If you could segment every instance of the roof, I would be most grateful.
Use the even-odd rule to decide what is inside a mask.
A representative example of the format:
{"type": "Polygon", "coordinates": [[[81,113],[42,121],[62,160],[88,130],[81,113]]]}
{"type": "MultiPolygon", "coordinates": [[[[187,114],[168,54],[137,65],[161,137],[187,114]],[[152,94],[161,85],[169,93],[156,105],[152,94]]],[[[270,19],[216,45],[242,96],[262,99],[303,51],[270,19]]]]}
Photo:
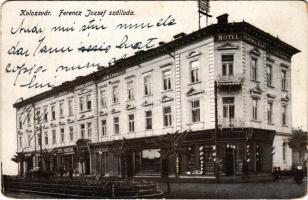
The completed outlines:
{"type": "Polygon", "coordinates": [[[180,34],[173,40],[167,43],[163,43],[159,46],[145,51],[141,51],[131,56],[124,59],[118,61],[113,65],[109,67],[100,69],[97,71],[92,73],[85,76],[78,77],[71,81],[67,81],[58,86],[54,87],[49,90],[21,101],[15,103],[12,107],[19,108],[37,102],[50,97],[58,93],[65,91],[71,90],[75,87],[82,84],[92,81],[100,80],[103,76],[128,68],[155,58],[159,56],[164,54],[168,54],[180,48],[193,42],[199,41],[205,38],[216,34],[233,33],[244,33],[252,36],[257,39],[265,42],[271,44],[269,47],[273,50],[277,50],[285,54],[289,58],[300,51],[290,45],[271,35],[248,23],[243,21],[244,22],[213,24],[211,25],[186,35],[184,34],[180,34]]]}

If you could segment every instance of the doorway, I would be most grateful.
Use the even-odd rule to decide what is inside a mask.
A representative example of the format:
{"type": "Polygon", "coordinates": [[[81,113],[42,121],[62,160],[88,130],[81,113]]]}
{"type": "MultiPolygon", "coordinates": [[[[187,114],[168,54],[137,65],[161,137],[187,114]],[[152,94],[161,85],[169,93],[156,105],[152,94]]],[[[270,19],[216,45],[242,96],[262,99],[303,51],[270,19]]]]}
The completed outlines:
{"type": "Polygon", "coordinates": [[[236,156],[235,151],[236,153],[236,145],[226,145],[225,148],[225,152],[224,161],[225,165],[224,167],[226,176],[234,176],[235,174],[235,164],[236,156]]]}

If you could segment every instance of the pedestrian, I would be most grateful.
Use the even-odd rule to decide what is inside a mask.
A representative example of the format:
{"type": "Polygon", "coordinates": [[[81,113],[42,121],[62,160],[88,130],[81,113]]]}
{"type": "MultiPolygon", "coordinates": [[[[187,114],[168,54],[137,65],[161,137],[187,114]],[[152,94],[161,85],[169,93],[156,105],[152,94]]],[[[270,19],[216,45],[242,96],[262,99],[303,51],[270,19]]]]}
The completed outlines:
{"type": "Polygon", "coordinates": [[[72,181],[73,175],[73,169],[71,167],[69,170],[69,177],[72,181]]]}
{"type": "Polygon", "coordinates": [[[282,180],[282,172],[279,166],[277,169],[277,174],[279,182],[280,181],[282,180]]]}
{"type": "Polygon", "coordinates": [[[243,161],[242,170],[242,179],[246,178],[245,177],[249,178],[249,172],[248,174],[249,169],[248,171],[248,166],[249,158],[246,162],[245,158],[243,161]]]}
{"type": "Polygon", "coordinates": [[[274,166],[272,173],[274,183],[275,182],[279,179],[278,174],[277,168],[275,167],[274,166]]]}

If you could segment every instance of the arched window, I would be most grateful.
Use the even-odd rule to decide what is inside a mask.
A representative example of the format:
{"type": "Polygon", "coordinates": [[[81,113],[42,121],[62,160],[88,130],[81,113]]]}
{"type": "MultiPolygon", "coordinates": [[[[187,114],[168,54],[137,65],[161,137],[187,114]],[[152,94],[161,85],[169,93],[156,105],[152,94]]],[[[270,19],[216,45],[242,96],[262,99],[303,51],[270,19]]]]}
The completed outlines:
{"type": "Polygon", "coordinates": [[[286,161],[286,146],[287,146],[285,141],[284,143],[283,141],[282,147],[283,161],[286,161]]]}

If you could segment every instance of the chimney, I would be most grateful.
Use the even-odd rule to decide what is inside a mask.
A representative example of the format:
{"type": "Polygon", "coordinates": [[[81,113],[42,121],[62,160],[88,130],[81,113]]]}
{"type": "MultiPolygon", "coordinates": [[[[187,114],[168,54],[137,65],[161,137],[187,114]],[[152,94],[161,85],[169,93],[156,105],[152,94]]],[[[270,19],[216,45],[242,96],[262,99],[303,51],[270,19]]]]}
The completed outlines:
{"type": "Polygon", "coordinates": [[[185,32],[181,32],[181,33],[174,35],[173,38],[176,39],[183,37],[187,34],[183,33],[185,32]]]}
{"type": "Polygon", "coordinates": [[[228,17],[229,15],[225,13],[226,14],[219,15],[221,16],[216,17],[217,19],[217,23],[219,24],[223,24],[228,23],[228,17]]]}

